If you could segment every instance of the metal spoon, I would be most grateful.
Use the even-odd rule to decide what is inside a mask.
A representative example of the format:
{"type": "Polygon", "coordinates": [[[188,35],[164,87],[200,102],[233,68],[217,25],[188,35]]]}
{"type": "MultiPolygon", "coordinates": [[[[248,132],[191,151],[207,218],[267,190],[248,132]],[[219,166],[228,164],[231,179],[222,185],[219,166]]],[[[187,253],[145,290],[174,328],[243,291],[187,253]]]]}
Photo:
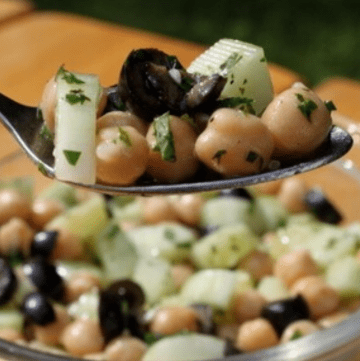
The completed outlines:
{"type": "MultiPolygon", "coordinates": [[[[237,188],[287,177],[312,170],[332,162],[341,157],[350,150],[353,141],[350,135],[341,128],[334,126],[329,135],[328,141],[318,150],[313,158],[296,163],[282,164],[280,168],[252,175],[225,179],[210,177],[204,172],[192,180],[184,183],[174,184],[161,184],[143,179],[135,185],[122,187],[98,184],[88,185],[69,183],[75,186],[89,189],[93,191],[115,195],[122,195],[126,194],[139,195],[174,194],[208,191],[230,188],[237,188]]],[[[54,146],[52,140],[43,134],[43,124],[37,115],[37,108],[23,105],[14,101],[0,93],[0,120],[12,134],[28,156],[38,167],[43,174],[51,178],[55,178],[54,160],[53,153],[54,146]]]]}

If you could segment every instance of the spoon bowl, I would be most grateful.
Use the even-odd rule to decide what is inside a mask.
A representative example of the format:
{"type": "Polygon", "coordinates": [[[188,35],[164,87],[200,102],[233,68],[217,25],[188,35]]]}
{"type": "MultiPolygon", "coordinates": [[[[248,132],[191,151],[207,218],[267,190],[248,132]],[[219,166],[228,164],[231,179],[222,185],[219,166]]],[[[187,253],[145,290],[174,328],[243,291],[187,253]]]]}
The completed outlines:
{"type": "MultiPolygon", "coordinates": [[[[175,194],[210,191],[232,188],[239,188],[247,186],[293,176],[297,174],[310,171],[332,162],[340,158],[349,151],[353,143],[352,137],[346,131],[341,128],[334,126],[330,132],[329,137],[311,158],[287,163],[282,163],[279,168],[252,175],[221,179],[215,177],[204,170],[187,182],[172,184],[162,184],[143,178],[134,185],[130,186],[115,186],[99,184],[87,185],[76,183],[68,183],[74,186],[102,193],[113,195],[141,195],[145,196],[167,194],[175,194]]],[[[43,132],[43,122],[37,114],[38,108],[24,105],[13,100],[0,93],[0,120],[13,136],[31,160],[46,177],[55,178],[54,160],[53,153],[54,147],[53,140],[43,132]]]]}

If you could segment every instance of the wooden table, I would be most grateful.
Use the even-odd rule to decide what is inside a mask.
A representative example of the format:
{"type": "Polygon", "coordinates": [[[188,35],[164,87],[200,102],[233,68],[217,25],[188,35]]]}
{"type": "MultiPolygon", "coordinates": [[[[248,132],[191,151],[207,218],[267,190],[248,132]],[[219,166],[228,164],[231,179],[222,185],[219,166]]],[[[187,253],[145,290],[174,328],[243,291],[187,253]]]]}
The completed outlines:
{"type": "MultiPolygon", "coordinates": [[[[29,2],[18,0],[0,0],[0,46],[2,50],[0,54],[0,92],[24,104],[37,105],[46,82],[56,71],[60,65],[64,64],[70,70],[82,72],[91,72],[99,74],[102,84],[106,87],[117,82],[121,66],[130,51],[135,48],[148,47],[156,47],[172,54],[176,54],[185,66],[206,48],[202,45],[117,25],[79,16],[54,12],[45,12],[35,11],[29,2]]],[[[329,97],[335,93],[340,101],[339,107],[350,117],[355,114],[360,121],[359,106],[360,89],[357,98],[347,96],[346,87],[341,86],[341,98],[336,88],[339,84],[332,85],[328,88],[324,83],[323,89],[329,97]],[[346,100],[346,109],[340,104],[346,100]]],[[[303,80],[301,76],[283,67],[270,63],[270,70],[276,92],[280,92],[296,81],[303,80]]],[[[14,142],[4,128],[0,125],[0,158],[18,149],[18,145],[14,142]]],[[[360,88],[359,82],[352,82],[353,86],[360,88]]]]}

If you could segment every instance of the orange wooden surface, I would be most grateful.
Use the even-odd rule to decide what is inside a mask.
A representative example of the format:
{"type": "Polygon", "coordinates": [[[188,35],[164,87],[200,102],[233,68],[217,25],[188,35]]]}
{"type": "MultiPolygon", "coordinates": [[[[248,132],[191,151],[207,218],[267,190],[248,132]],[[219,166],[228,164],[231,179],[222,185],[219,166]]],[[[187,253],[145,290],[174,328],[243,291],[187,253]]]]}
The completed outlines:
{"type": "Polygon", "coordinates": [[[20,0],[0,0],[0,25],[4,22],[13,19],[18,16],[26,14],[32,10],[34,8],[30,1],[20,0]]]}

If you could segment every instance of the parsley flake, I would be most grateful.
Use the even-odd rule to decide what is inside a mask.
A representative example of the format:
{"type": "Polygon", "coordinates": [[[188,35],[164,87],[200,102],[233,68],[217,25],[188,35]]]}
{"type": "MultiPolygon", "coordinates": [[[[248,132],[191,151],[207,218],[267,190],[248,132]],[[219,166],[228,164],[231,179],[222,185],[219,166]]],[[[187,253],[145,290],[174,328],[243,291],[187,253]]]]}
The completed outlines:
{"type": "Polygon", "coordinates": [[[228,70],[235,66],[243,57],[243,56],[238,53],[235,52],[231,54],[223,64],[221,64],[219,68],[222,70],[228,70]]]}
{"type": "Polygon", "coordinates": [[[78,78],[72,73],[68,71],[62,66],[58,69],[57,76],[61,76],[68,84],[84,84],[84,81],[83,81],[78,78]]]}
{"type": "Polygon", "coordinates": [[[112,225],[108,231],[106,235],[107,240],[108,239],[111,239],[115,237],[120,231],[120,229],[118,225],[112,225]]]}
{"type": "Polygon", "coordinates": [[[291,340],[295,340],[300,338],[304,335],[303,334],[300,330],[295,330],[293,334],[290,339],[291,340]]]}
{"type": "Polygon", "coordinates": [[[219,164],[222,157],[223,156],[227,153],[227,151],[223,149],[219,150],[215,153],[215,154],[212,159],[216,160],[218,164],[219,164]]]}
{"type": "Polygon", "coordinates": [[[246,159],[246,161],[252,163],[256,161],[259,157],[259,156],[256,152],[252,151],[250,151],[247,156],[246,159]]]}
{"type": "Polygon", "coordinates": [[[186,77],[182,77],[181,82],[179,85],[185,92],[188,92],[193,86],[195,81],[192,78],[188,77],[184,76],[186,77]]]}
{"type": "Polygon", "coordinates": [[[45,124],[43,124],[40,131],[40,135],[43,139],[48,140],[54,141],[54,135],[45,124]]]}
{"type": "Polygon", "coordinates": [[[69,150],[64,150],[63,152],[67,160],[70,165],[75,166],[77,163],[81,155],[81,152],[77,151],[69,150]]]}
{"type": "Polygon", "coordinates": [[[305,99],[303,95],[299,93],[297,93],[296,96],[298,99],[300,103],[298,106],[298,107],[305,117],[310,121],[310,117],[312,112],[318,108],[317,104],[312,100],[310,99],[305,99]]]}
{"type": "Polygon", "coordinates": [[[38,165],[38,169],[43,175],[47,176],[47,172],[45,167],[43,163],[41,161],[38,165]]]}
{"type": "Polygon", "coordinates": [[[131,139],[129,133],[121,127],[119,127],[119,137],[120,141],[122,141],[127,147],[131,147],[132,145],[131,139]]]}
{"type": "Polygon", "coordinates": [[[79,103],[83,104],[86,101],[91,101],[91,99],[84,94],[82,89],[77,89],[75,90],[71,90],[65,97],[67,102],[71,104],[72,105],[79,103]]]}
{"type": "Polygon", "coordinates": [[[255,114],[255,111],[253,107],[253,99],[245,97],[232,97],[230,98],[226,98],[218,101],[219,107],[232,108],[238,107],[238,108],[246,113],[255,114]]]}
{"type": "Polygon", "coordinates": [[[170,126],[171,117],[169,112],[167,112],[162,115],[154,119],[153,125],[156,142],[155,147],[154,145],[153,150],[160,152],[163,160],[172,162],[176,160],[175,149],[173,134],[171,131],[170,126]]]}
{"type": "Polygon", "coordinates": [[[329,112],[337,110],[336,106],[335,105],[332,101],[325,101],[324,103],[329,112]]]}

